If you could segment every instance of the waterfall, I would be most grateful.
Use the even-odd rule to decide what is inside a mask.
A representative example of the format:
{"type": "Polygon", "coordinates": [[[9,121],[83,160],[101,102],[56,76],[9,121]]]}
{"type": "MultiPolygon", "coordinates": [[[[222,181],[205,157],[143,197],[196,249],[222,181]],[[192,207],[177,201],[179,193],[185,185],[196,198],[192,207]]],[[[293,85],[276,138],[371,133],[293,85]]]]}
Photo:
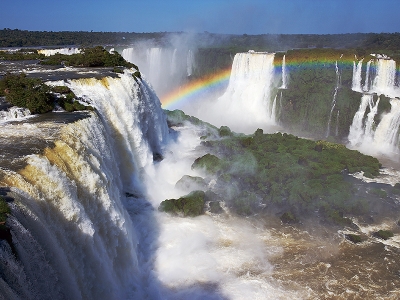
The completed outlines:
{"type": "Polygon", "coordinates": [[[391,108],[390,112],[384,116],[381,121],[378,125],[375,132],[374,139],[374,144],[381,152],[390,154],[399,152],[398,148],[400,120],[400,99],[390,99],[391,108]]]}
{"type": "Polygon", "coordinates": [[[170,48],[152,47],[148,45],[142,45],[140,44],[133,47],[127,48],[122,51],[122,56],[128,61],[135,64],[139,67],[141,73],[152,86],[156,92],[158,96],[162,97],[181,85],[186,81],[187,77],[192,75],[195,64],[195,58],[192,50],[190,50],[179,48],[170,48]]]}
{"type": "Polygon", "coordinates": [[[13,107],[11,107],[6,110],[4,110],[0,111],[0,122],[15,120],[17,120],[31,116],[29,109],[17,107],[15,106],[13,107]]]}
{"type": "Polygon", "coordinates": [[[73,80],[68,84],[77,96],[84,99],[98,110],[103,119],[108,120],[107,125],[111,134],[122,137],[122,143],[123,147],[120,151],[123,157],[129,157],[136,155],[128,160],[134,162],[132,172],[139,167],[143,167],[153,161],[153,154],[157,154],[162,152],[162,146],[166,141],[168,133],[168,129],[165,125],[166,119],[160,105],[160,101],[148,85],[146,81],[136,82],[130,71],[125,71],[120,78],[114,78],[108,77],[98,80],[93,78],[85,79],[73,80]]]}
{"type": "Polygon", "coordinates": [[[373,97],[371,97],[369,101],[369,105],[370,111],[367,115],[367,118],[365,124],[364,142],[371,142],[373,139],[374,131],[373,133],[375,123],[374,119],[377,113],[380,100],[380,98],[379,97],[375,104],[373,102],[373,97]]]}
{"type": "Polygon", "coordinates": [[[273,80],[274,70],[274,54],[264,53],[249,52],[247,53],[239,53],[235,55],[229,82],[226,92],[220,97],[214,105],[213,111],[219,114],[217,125],[228,125],[233,129],[239,131],[254,132],[258,127],[263,128],[269,125],[274,125],[276,120],[276,108],[273,104],[273,100],[271,96],[271,88],[273,80]]]}
{"type": "Polygon", "coordinates": [[[339,134],[339,115],[340,111],[338,109],[336,121],[336,126],[335,135],[338,136],[339,134]]]}
{"type": "Polygon", "coordinates": [[[177,66],[177,49],[174,49],[173,51],[171,63],[171,70],[170,74],[173,75],[178,71],[177,66]]]}
{"type": "Polygon", "coordinates": [[[18,172],[0,168],[0,186],[9,186],[14,201],[10,203],[11,215],[7,220],[7,225],[10,229],[18,259],[13,256],[7,243],[0,241],[0,266],[1,270],[0,291],[8,299],[155,299],[156,287],[149,285],[151,258],[148,239],[156,228],[152,208],[144,199],[144,190],[138,180],[143,166],[152,162],[152,153],[161,151],[167,139],[168,128],[158,99],[144,81],[136,82],[129,71],[119,78],[89,79],[70,80],[67,84],[77,95],[95,107],[98,113],[91,113],[90,117],[61,127],[57,140],[40,155],[27,156],[26,166],[18,172]]]}
{"type": "Polygon", "coordinates": [[[276,123],[276,107],[277,95],[276,95],[273,102],[272,106],[271,115],[271,121],[274,123],[276,123]]]}
{"type": "Polygon", "coordinates": [[[187,57],[187,76],[191,76],[193,72],[194,64],[194,57],[193,52],[192,50],[188,50],[187,57]]]}
{"type": "Polygon", "coordinates": [[[363,59],[361,59],[357,64],[357,66],[355,60],[353,63],[353,73],[352,86],[352,90],[360,92],[362,91],[361,85],[361,81],[362,65],[363,59]]]}
{"type": "Polygon", "coordinates": [[[363,91],[369,91],[370,85],[370,71],[372,60],[371,60],[367,62],[366,71],[366,75],[363,88],[363,91]]]}
{"type": "Polygon", "coordinates": [[[285,56],[284,54],[282,61],[282,84],[281,88],[284,89],[288,88],[287,87],[287,78],[286,67],[285,56]]]}
{"type": "Polygon", "coordinates": [[[358,110],[355,115],[353,119],[352,125],[350,127],[349,134],[348,138],[351,144],[354,146],[361,142],[364,134],[364,130],[363,121],[366,109],[367,109],[369,103],[372,101],[373,95],[368,94],[364,94],[361,99],[361,103],[358,110]]]}
{"type": "Polygon", "coordinates": [[[147,72],[146,75],[151,83],[155,84],[155,85],[159,83],[161,78],[162,70],[162,48],[151,48],[147,50],[147,54],[148,74],[147,72]]]}
{"type": "Polygon", "coordinates": [[[330,134],[330,130],[332,115],[334,109],[336,105],[336,100],[339,87],[340,83],[340,74],[337,62],[336,60],[335,65],[336,80],[336,84],[335,88],[331,105],[331,108],[328,121],[326,137],[328,137],[330,134]]]}
{"type": "Polygon", "coordinates": [[[44,49],[38,50],[39,55],[40,54],[44,54],[46,56],[51,56],[57,54],[57,53],[60,54],[67,55],[78,54],[82,51],[78,48],[61,48],[59,49],[44,49]]]}
{"type": "Polygon", "coordinates": [[[383,94],[389,97],[399,97],[400,93],[399,89],[396,85],[396,63],[394,60],[383,58],[379,58],[376,62],[376,75],[373,82],[372,92],[379,94],[383,94]]]}

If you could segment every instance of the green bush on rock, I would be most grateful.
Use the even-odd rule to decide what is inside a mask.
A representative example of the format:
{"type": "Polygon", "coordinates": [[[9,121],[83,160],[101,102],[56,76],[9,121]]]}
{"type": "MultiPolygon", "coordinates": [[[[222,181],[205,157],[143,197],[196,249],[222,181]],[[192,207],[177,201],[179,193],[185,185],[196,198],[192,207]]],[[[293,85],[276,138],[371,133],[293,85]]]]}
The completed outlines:
{"type": "Polygon", "coordinates": [[[386,240],[394,236],[393,232],[392,232],[388,230],[380,230],[376,232],[373,235],[378,238],[385,240],[386,240]]]}
{"type": "Polygon", "coordinates": [[[194,217],[203,214],[205,201],[205,193],[202,191],[193,191],[187,195],[179,198],[180,199],[170,199],[162,201],[158,209],[160,211],[182,216],[187,217],[185,216],[194,217]]]}
{"type": "Polygon", "coordinates": [[[18,75],[7,73],[0,81],[0,96],[6,96],[6,101],[15,106],[28,108],[32,114],[50,112],[54,106],[54,100],[49,87],[43,83],[40,79],[34,78],[29,78],[23,73],[18,75]]]}

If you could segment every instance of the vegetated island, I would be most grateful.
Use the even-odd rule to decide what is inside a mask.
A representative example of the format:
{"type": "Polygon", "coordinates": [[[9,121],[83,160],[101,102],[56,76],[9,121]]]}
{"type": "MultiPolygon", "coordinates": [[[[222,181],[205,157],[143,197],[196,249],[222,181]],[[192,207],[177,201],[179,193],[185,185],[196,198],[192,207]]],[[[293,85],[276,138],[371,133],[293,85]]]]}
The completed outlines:
{"type": "MultiPolygon", "coordinates": [[[[178,199],[162,201],[159,210],[183,216],[193,216],[193,212],[198,211],[197,215],[204,213],[206,206],[199,212],[198,205],[207,201],[223,201],[232,213],[242,216],[267,216],[273,214],[279,216],[282,222],[288,224],[300,223],[309,218],[316,218],[324,225],[356,228],[350,217],[368,218],[377,200],[400,193],[399,187],[386,186],[382,188],[368,186],[348,174],[362,171],[367,178],[379,175],[381,165],[377,159],[354,150],[350,150],[343,145],[320,140],[316,141],[302,138],[287,133],[264,134],[260,128],[251,135],[244,135],[231,132],[228,127],[223,126],[217,130],[207,123],[210,132],[202,143],[208,153],[194,161],[192,168],[204,173],[203,178],[185,176],[181,179],[199,186],[199,181],[203,180],[202,189],[205,193],[189,194],[178,199]],[[216,181],[212,185],[206,186],[212,180],[216,181]],[[190,205],[190,199],[196,200],[190,205]]],[[[198,119],[186,115],[180,111],[167,112],[170,126],[181,126],[185,117],[188,122],[199,123],[198,119]]]]}

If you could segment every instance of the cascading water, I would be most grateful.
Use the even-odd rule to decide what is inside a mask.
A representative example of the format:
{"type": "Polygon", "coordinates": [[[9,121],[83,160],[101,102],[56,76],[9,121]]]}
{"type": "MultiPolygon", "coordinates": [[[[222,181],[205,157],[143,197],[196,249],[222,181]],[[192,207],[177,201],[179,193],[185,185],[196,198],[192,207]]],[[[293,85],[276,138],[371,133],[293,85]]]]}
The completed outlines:
{"type": "Polygon", "coordinates": [[[372,92],[379,94],[383,94],[392,97],[400,96],[399,89],[396,85],[396,61],[389,59],[381,59],[383,58],[377,60],[376,65],[377,70],[376,71],[376,75],[373,82],[372,92]]]}
{"type": "MultiPolygon", "coordinates": [[[[353,72],[352,89],[355,91],[362,92],[361,81],[362,65],[363,59],[361,59],[357,64],[357,66],[355,60],[353,63],[353,72]]],[[[337,66],[337,63],[336,64],[337,66]]]]}
{"type": "Polygon", "coordinates": [[[398,145],[399,138],[400,116],[400,99],[390,99],[391,109],[389,113],[384,116],[381,121],[377,127],[375,131],[374,138],[374,143],[378,149],[382,152],[390,154],[399,152],[399,143],[398,145]]]}
{"type": "Polygon", "coordinates": [[[400,90],[396,82],[396,62],[386,57],[379,55],[375,55],[376,59],[368,61],[366,65],[366,72],[363,86],[361,91],[362,81],[361,75],[362,59],[355,68],[355,63],[354,61],[353,82],[352,86],[353,90],[363,93],[360,106],[358,111],[354,117],[352,125],[351,125],[348,138],[351,146],[361,147],[360,149],[370,153],[381,153],[390,154],[398,152],[398,142],[399,126],[398,119],[397,104],[400,100],[396,97],[400,97],[400,90]],[[384,95],[391,98],[390,102],[391,108],[390,112],[381,117],[379,124],[375,124],[375,116],[377,115],[380,98],[378,98],[374,104],[373,94],[384,95]],[[365,113],[369,105],[369,112],[364,119],[365,113]],[[371,69],[375,69],[373,73],[371,69]]]}
{"type": "Polygon", "coordinates": [[[38,50],[39,55],[40,54],[44,54],[46,56],[50,56],[54,55],[58,53],[60,54],[67,55],[77,54],[81,52],[79,48],[61,48],[59,49],[44,49],[38,50]]]}
{"type": "Polygon", "coordinates": [[[29,110],[25,108],[15,107],[16,106],[12,107],[11,107],[6,110],[1,110],[0,113],[0,122],[15,120],[17,120],[31,116],[31,114],[29,110]]]}
{"type": "Polygon", "coordinates": [[[282,61],[282,86],[279,88],[286,89],[287,87],[287,76],[286,72],[287,74],[286,67],[286,55],[284,55],[282,61]]]}
{"type": "Polygon", "coordinates": [[[247,53],[239,53],[235,55],[228,87],[224,94],[214,103],[212,111],[208,110],[202,117],[206,120],[211,117],[216,125],[228,125],[234,130],[244,132],[253,132],[258,128],[265,128],[271,125],[275,125],[276,117],[276,106],[271,95],[271,90],[274,79],[274,54],[261,52],[249,52],[247,53]],[[217,113],[219,117],[211,115],[217,113]]]}
{"type": "Polygon", "coordinates": [[[334,109],[336,105],[336,100],[338,91],[340,84],[340,74],[337,62],[336,60],[335,64],[336,82],[336,84],[332,101],[331,106],[331,108],[328,121],[326,137],[329,137],[330,133],[331,122],[332,118],[332,114],[334,109]]]}
{"type": "Polygon", "coordinates": [[[135,47],[127,48],[122,51],[122,55],[124,59],[137,65],[142,73],[160,97],[170,92],[185,82],[188,76],[192,76],[195,66],[195,58],[192,50],[184,48],[170,48],[150,47],[147,45],[135,45],[135,47]],[[146,52],[146,56],[142,54],[146,52]]]}
{"type": "Polygon", "coordinates": [[[363,123],[365,112],[367,108],[369,103],[372,101],[373,97],[374,96],[370,94],[366,94],[362,96],[362,97],[360,106],[353,119],[352,125],[350,127],[348,139],[352,145],[356,145],[363,141],[362,140],[364,135],[364,123],[363,123]]]}
{"type": "Polygon", "coordinates": [[[14,201],[10,204],[12,212],[6,222],[11,232],[18,259],[14,258],[7,243],[3,240],[0,246],[1,273],[0,288],[7,299],[157,299],[156,281],[148,279],[151,274],[151,252],[146,239],[156,228],[151,207],[143,198],[144,190],[139,179],[142,167],[152,162],[154,152],[160,153],[167,138],[168,130],[165,118],[158,99],[144,82],[136,82],[129,71],[119,78],[89,79],[73,80],[67,83],[74,92],[96,107],[99,116],[93,113],[90,117],[62,127],[53,146],[44,150],[43,154],[29,156],[23,169],[15,171],[0,169],[0,185],[10,186],[14,201]]]}
{"type": "Polygon", "coordinates": [[[187,57],[187,76],[191,76],[193,72],[194,66],[194,57],[193,52],[192,50],[188,50],[187,57]]]}
{"type": "Polygon", "coordinates": [[[372,60],[371,60],[367,62],[366,71],[366,75],[363,87],[363,91],[367,92],[368,90],[369,92],[370,82],[370,72],[372,60]]]}

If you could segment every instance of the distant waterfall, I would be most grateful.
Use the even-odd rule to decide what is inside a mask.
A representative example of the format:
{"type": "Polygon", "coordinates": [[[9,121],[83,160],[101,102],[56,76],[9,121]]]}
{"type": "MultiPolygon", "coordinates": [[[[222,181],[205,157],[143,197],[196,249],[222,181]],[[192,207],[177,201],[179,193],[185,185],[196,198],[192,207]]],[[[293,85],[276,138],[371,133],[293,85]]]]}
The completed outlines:
{"type": "Polygon", "coordinates": [[[378,59],[376,63],[376,75],[373,81],[372,91],[378,94],[383,94],[389,96],[389,97],[400,96],[399,89],[396,85],[396,63],[394,60],[386,59],[378,59]]]}
{"type": "Polygon", "coordinates": [[[400,99],[391,99],[391,109],[389,113],[384,116],[381,121],[377,127],[375,131],[374,140],[374,144],[378,147],[381,152],[392,153],[398,153],[399,151],[398,146],[399,138],[400,116],[400,99]]]}
{"type": "Polygon", "coordinates": [[[188,50],[187,57],[187,76],[191,76],[193,72],[194,66],[194,57],[193,52],[192,50],[188,50]]]}
{"type": "Polygon", "coordinates": [[[390,154],[399,152],[398,148],[400,120],[400,100],[396,99],[390,99],[391,108],[390,112],[383,116],[379,124],[375,124],[374,117],[375,119],[380,101],[379,97],[375,103],[373,101],[373,95],[367,94],[363,95],[360,107],[353,120],[348,138],[351,145],[361,148],[368,152],[376,151],[382,153],[390,154]],[[368,106],[369,108],[369,112],[365,118],[365,113],[368,106]]]}
{"type": "Polygon", "coordinates": [[[336,60],[335,65],[336,80],[336,84],[335,88],[331,105],[331,108],[328,121],[326,137],[329,137],[330,133],[331,122],[332,118],[332,114],[334,109],[336,105],[336,100],[338,91],[340,84],[340,74],[337,62],[336,60]]]}
{"type": "Polygon", "coordinates": [[[363,59],[361,59],[357,64],[357,66],[355,60],[353,63],[353,70],[352,89],[354,89],[352,90],[361,92],[362,90],[361,85],[361,81],[362,65],[363,59]]]}
{"type": "Polygon", "coordinates": [[[58,53],[60,54],[67,55],[77,54],[81,52],[82,51],[78,48],[61,48],[57,49],[44,49],[38,50],[39,55],[40,54],[44,54],[45,56],[49,56],[54,55],[58,53]]]}
{"type": "Polygon", "coordinates": [[[353,70],[353,82],[352,89],[362,93],[361,103],[358,111],[354,117],[352,125],[351,125],[348,138],[350,143],[353,147],[359,147],[367,152],[377,152],[390,154],[394,152],[398,152],[399,117],[398,106],[400,94],[400,89],[397,81],[396,62],[385,56],[379,55],[374,55],[376,58],[367,62],[364,83],[363,87],[361,84],[362,80],[361,76],[362,60],[358,62],[357,67],[354,61],[353,70]],[[375,124],[375,116],[377,115],[380,98],[378,98],[374,104],[373,97],[374,93],[376,95],[384,95],[391,98],[390,102],[391,106],[390,112],[383,116],[378,124],[375,124]],[[369,107],[369,113],[365,116],[367,107],[369,107]]]}
{"type": "Polygon", "coordinates": [[[372,101],[373,95],[367,95],[367,94],[362,96],[360,106],[353,119],[352,126],[351,124],[348,138],[350,142],[352,145],[356,145],[361,142],[364,135],[364,123],[363,123],[365,112],[367,108],[369,103],[372,101]]]}
{"type": "Polygon", "coordinates": [[[276,103],[271,95],[271,89],[274,77],[274,67],[273,63],[274,59],[274,54],[266,53],[248,52],[250,53],[239,53],[235,55],[228,87],[226,91],[217,101],[213,110],[220,113],[220,122],[231,127],[235,130],[253,132],[258,127],[262,128],[266,126],[275,124],[276,120],[276,103]]]}
{"type": "Polygon", "coordinates": [[[370,72],[372,60],[371,60],[367,62],[366,71],[366,75],[363,88],[363,91],[367,92],[368,90],[369,92],[370,84],[370,72]]]}
{"type": "Polygon", "coordinates": [[[0,168],[0,186],[10,186],[15,201],[10,203],[12,213],[6,222],[11,231],[18,259],[13,256],[7,243],[0,241],[0,291],[6,299],[156,299],[150,295],[157,295],[157,287],[148,285],[148,277],[152,269],[148,237],[156,227],[151,206],[144,199],[140,178],[144,165],[152,163],[152,153],[162,150],[167,138],[168,128],[159,100],[145,82],[136,82],[131,73],[127,72],[119,78],[89,79],[72,80],[66,84],[80,97],[95,107],[99,114],[92,113],[91,117],[60,127],[58,137],[53,146],[45,149],[42,155],[32,155],[27,158],[27,165],[17,172],[0,168]]]}
{"type": "Polygon", "coordinates": [[[195,67],[195,56],[193,50],[184,48],[171,48],[151,47],[138,45],[134,47],[124,49],[122,52],[124,59],[137,65],[142,73],[160,97],[170,92],[185,82],[186,82],[187,77],[192,75],[195,67]],[[146,52],[146,56],[142,54],[146,52]]]}
{"type": "Polygon", "coordinates": [[[284,89],[288,88],[287,87],[287,76],[286,65],[285,56],[287,55],[284,55],[282,61],[282,84],[281,88],[284,89]]]}

